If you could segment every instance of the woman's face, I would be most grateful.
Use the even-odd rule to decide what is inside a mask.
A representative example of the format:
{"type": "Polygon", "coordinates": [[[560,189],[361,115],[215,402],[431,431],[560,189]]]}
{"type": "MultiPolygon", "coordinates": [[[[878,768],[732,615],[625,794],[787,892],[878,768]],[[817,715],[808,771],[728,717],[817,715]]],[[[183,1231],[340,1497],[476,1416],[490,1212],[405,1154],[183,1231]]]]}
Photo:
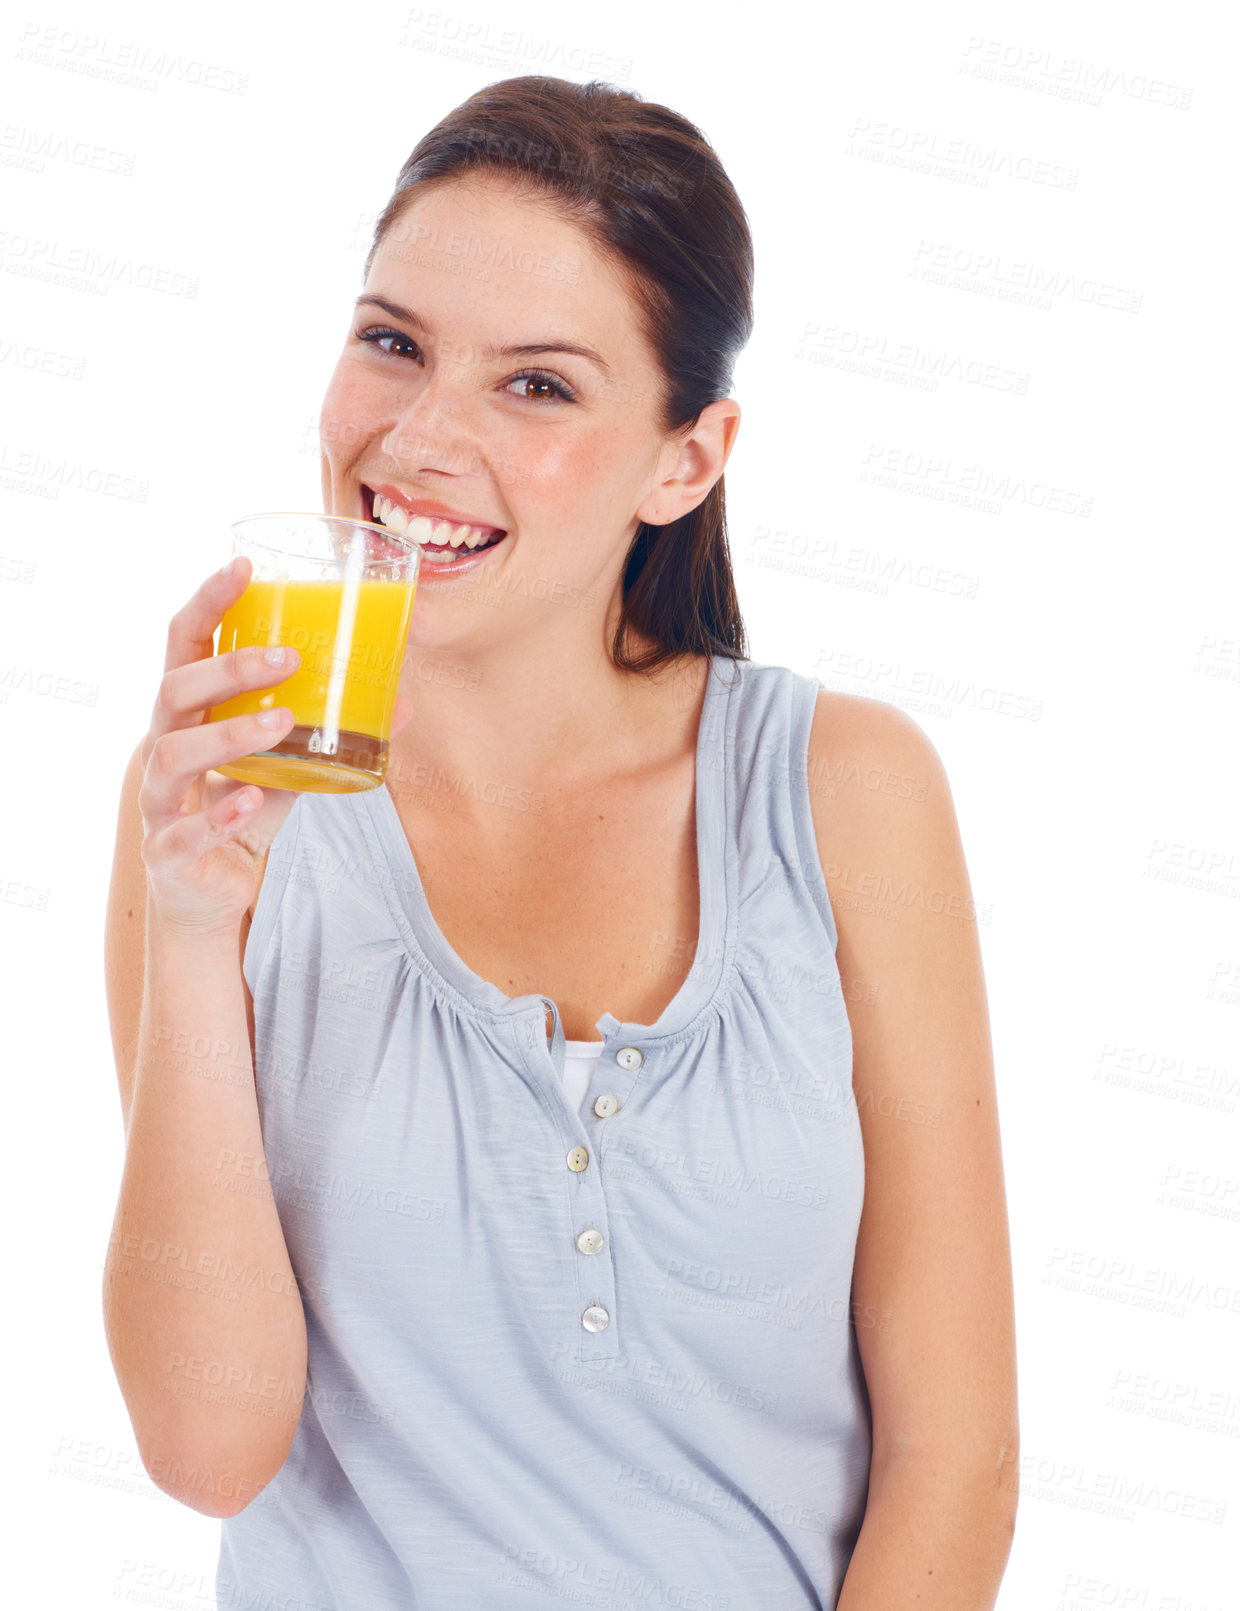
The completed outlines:
{"type": "MultiPolygon", "coordinates": [[[[410,639],[424,645],[480,634],[480,641],[591,620],[591,637],[618,590],[621,565],[640,519],[661,525],[685,512],[685,496],[659,484],[678,469],[679,445],[660,436],[655,425],[660,375],[626,287],[581,233],[536,202],[520,201],[495,180],[471,178],[415,194],[376,254],[323,404],[320,422],[324,507],[332,513],[397,523],[428,502],[475,525],[507,532],[496,546],[440,568],[424,547],[410,639]],[[493,348],[556,348],[504,354],[493,348]],[[560,350],[567,343],[598,355],[560,350]]],[[[419,523],[413,535],[443,541],[448,532],[419,523]]]]}

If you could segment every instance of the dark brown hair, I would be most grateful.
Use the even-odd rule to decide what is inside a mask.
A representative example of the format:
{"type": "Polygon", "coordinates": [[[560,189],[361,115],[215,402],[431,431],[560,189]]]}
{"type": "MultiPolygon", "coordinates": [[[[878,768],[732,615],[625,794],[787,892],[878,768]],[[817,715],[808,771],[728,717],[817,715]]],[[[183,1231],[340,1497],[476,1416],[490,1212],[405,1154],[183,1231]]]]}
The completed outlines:
{"type": "MultiPolygon", "coordinates": [[[[579,229],[618,267],[636,302],[644,333],[659,362],[662,379],[657,424],[666,435],[696,423],[705,405],[730,395],[733,363],[752,333],[753,250],[745,211],[715,152],[695,125],[667,107],[596,79],[583,85],[554,77],[533,75],[500,80],[477,91],[421,138],[400,171],[393,194],[377,221],[365,270],[417,187],[482,173],[504,179],[519,196],[537,198],[579,229]]],[[[617,668],[650,673],[679,655],[716,653],[747,660],[748,650],[731,568],[722,474],[697,508],[666,526],[639,525],[623,566],[621,614],[610,651],[617,668]],[[632,654],[627,637],[630,626],[655,645],[647,652],[632,654]]]]}

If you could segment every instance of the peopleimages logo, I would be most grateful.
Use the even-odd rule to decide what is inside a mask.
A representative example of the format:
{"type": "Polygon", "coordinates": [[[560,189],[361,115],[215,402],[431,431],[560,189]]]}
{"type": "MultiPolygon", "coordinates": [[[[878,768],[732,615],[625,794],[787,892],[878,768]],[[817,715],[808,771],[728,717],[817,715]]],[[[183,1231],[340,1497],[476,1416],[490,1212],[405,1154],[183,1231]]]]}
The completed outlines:
{"type": "Polygon", "coordinates": [[[78,680],[71,681],[67,675],[45,670],[37,671],[33,668],[12,664],[0,668],[0,704],[7,703],[10,693],[23,692],[36,696],[51,697],[73,704],[95,706],[101,687],[78,680]]]}
{"type": "Polygon", "coordinates": [[[1100,105],[1100,91],[1184,110],[1189,108],[1194,90],[1147,74],[1137,73],[1008,41],[970,36],[959,70],[975,77],[988,77],[996,81],[1094,105],[1100,105]]]}
{"type": "Polygon", "coordinates": [[[997,295],[1000,300],[1019,301],[1048,311],[1053,296],[1109,310],[1136,314],[1141,310],[1144,293],[1097,278],[1018,259],[1008,260],[998,251],[983,251],[923,239],[914,255],[911,276],[934,283],[976,290],[985,295],[997,295]]]}
{"type": "MultiPolygon", "coordinates": [[[[863,684],[871,683],[882,689],[882,697],[897,693],[918,696],[941,714],[950,715],[957,707],[965,705],[990,713],[1037,721],[1042,715],[1043,701],[997,686],[946,674],[931,667],[906,667],[902,662],[885,660],[841,650],[820,652],[815,670],[823,687],[830,685],[822,681],[824,675],[863,684]]],[[[901,703],[913,705],[914,700],[904,699],[901,703]]]]}
{"type": "Polygon", "coordinates": [[[163,294],[194,299],[198,292],[198,279],[160,266],[102,253],[94,247],[75,245],[20,231],[9,230],[0,232],[0,266],[5,272],[105,295],[113,284],[121,283],[163,294]]]}
{"type": "Polygon", "coordinates": [[[1005,504],[1088,519],[1092,511],[1092,496],[1008,471],[1000,471],[974,464],[954,462],[949,456],[871,443],[862,461],[862,476],[874,484],[900,488],[901,484],[934,489],[932,495],[950,502],[952,488],[1005,504]]]}
{"type": "Polygon", "coordinates": [[[703,1590],[695,1585],[653,1578],[639,1568],[610,1564],[595,1564],[536,1547],[505,1544],[498,1581],[524,1588],[535,1588],[576,1602],[617,1607],[633,1605],[674,1608],[678,1611],[734,1611],[734,1598],[703,1590]],[[607,1599],[598,1594],[586,1595],[588,1591],[608,1590],[607,1599]]]}
{"type": "Polygon", "coordinates": [[[405,222],[398,219],[385,238],[383,256],[402,261],[409,255],[421,252],[444,255],[467,262],[475,261],[488,270],[499,268],[531,274],[539,278],[576,284],[580,277],[578,263],[527,248],[516,251],[511,243],[497,236],[488,244],[484,238],[459,232],[441,233],[440,228],[415,220],[405,222]]]}
{"type": "Polygon", "coordinates": [[[981,357],[947,349],[938,350],[910,342],[895,342],[883,332],[872,332],[835,325],[825,326],[811,320],[805,326],[795,356],[807,361],[896,381],[934,392],[944,379],[1024,397],[1028,389],[1030,373],[999,366],[981,357]]]}
{"type": "Polygon", "coordinates": [[[28,343],[20,344],[0,333],[0,363],[6,363],[31,373],[36,372],[61,378],[81,379],[85,369],[85,359],[28,343]]]}
{"type": "Polygon", "coordinates": [[[0,479],[13,490],[26,490],[12,485],[13,481],[24,480],[44,488],[46,496],[57,497],[61,489],[79,490],[141,503],[146,501],[151,482],[70,459],[59,458],[37,449],[24,449],[11,452],[7,444],[0,444],[0,479]]]}
{"type": "Polygon", "coordinates": [[[29,21],[24,25],[15,54],[17,60],[149,91],[156,91],[165,80],[174,79],[192,86],[236,94],[246,94],[249,76],[221,66],[168,53],[131,40],[115,41],[108,36],[29,21]]]}
{"type": "Polygon", "coordinates": [[[0,163],[36,173],[44,173],[48,161],[62,161],[70,165],[126,177],[132,176],[136,158],[134,153],[121,152],[80,139],[74,140],[60,134],[36,129],[19,124],[9,124],[0,130],[0,163]]]}
{"type": "Polygon", "coordinates": [[[1076,190],[1080,171],[1050,160],[977,142],[965,136],[942,136],[938,131],[858,117],[843,153],[920,172],[951,176],[985,189],[992,174],[1057,189],[1076,190]]]}
{"type": "Polygon", "coordinates": [[[626,81],[632,69],[632,61],[574,44],[513,29],[494,29],[491,24],[452,16],[445,12],[410,8],[397,43],[480,65],[508,59],[527,64],[523,71],[540,74],[570,72],[616,82],[626,81]]]}

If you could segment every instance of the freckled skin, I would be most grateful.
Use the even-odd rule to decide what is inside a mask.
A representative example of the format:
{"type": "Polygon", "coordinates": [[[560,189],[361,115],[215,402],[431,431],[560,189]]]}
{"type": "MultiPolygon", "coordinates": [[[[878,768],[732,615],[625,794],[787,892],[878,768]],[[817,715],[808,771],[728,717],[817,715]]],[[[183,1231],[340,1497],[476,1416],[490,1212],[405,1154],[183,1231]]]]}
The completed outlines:
{"type": "Polygon", "coordinates": [[[363,289],[420,313],[429,334],[369,304],[355,310],[321,410],[324,506],[346,514],[362,513],[361,484],[385,479],[517,534],[486,572],[491,586],[503,566],[598,595],[601,607],[586,621],[549,621],[547,608],[522,590],[509,590],[502,613],[445,588],[416,600],[410,642],[425,648],[499,646],[552,629],[573,653],[594,660],[625,552],[641,520],[663,525],[696,505],[717,477],[740,419],[732,401],[711,405],[711,441],[665,442],[655,425],[659,372],[625,283],[574,226],[557,220],[540,201],[520,201],[495,182],[471,181],[415,197],[379,250],[363,289]],[[614,373],[607,379],[590,359],[557,352],[486,360],[482,348],[548,337],[579,341],[596,349],[614,373]],[[397,329],[405,339],[386,342],[390,355],[356,335],[375,326],[397,329]],[[567,385],[578,401],[562,401],[545,381],[511,378],[534,368],[567,385]],[[459,272],[463,263],[483,265],[489,253],[486,281],[459,272]]]}
{"type": "Polygon", "coordinates": [[[510,533],[487,559],[457,580],[423,562],[395,710],[389,770],[392,797],[444,934],[468,965],[512,994],[540,988],[556,996],[569,1038],[591,1038],[603,1008],[651,1022],[680,981],[673,971],[628,966],[661,933],[694,936],[698,906],[694,810],[694,759],[707,665],[689,654],[648,678],[617,670],[610,657],[625,557],[640,522],[665,526],[696,508],[722,475],[739,427],[740,406],[730,397],[707,405],[693,425],[664,438],[656,424],[662,376],[628,283],[575,226],[556,218],[542,199],[519,199],[493,176],[413,195],[377,253],[361,293],[384,299],[350,310],[320,419],[324,509],[355,517],[367,513],[363,486],[384,483],[510,533]],[[475,803],[467,790],[423,790],[414,780],[443,776],[538,800],[536,814],[475,803]],[[560,341],[592,348],[608,366],[561,350],[487,357],[486,348],[560,341]]]}

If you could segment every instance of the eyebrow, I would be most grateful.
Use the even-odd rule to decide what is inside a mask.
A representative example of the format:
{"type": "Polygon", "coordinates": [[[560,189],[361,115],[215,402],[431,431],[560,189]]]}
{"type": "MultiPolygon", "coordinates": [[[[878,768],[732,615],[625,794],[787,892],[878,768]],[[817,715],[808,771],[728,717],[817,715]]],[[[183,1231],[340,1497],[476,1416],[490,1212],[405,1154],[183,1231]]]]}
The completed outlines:
{"type": "MultiPolygon", "coordinates": [[[[589,346],[560,339],[555,339],[515,345],[483,347],[482,357],[488,360],[498,357],[523,357],[556,352],[572,354],[594,362],[608,378],[614,379],[613,372],[602,357],[589,346]]],[[[430,328],[414,311],[380,296],[365,293],[356,300],[355,307],[372,304],[397,319],[426,334],[431,333],[430,328]]]]}

